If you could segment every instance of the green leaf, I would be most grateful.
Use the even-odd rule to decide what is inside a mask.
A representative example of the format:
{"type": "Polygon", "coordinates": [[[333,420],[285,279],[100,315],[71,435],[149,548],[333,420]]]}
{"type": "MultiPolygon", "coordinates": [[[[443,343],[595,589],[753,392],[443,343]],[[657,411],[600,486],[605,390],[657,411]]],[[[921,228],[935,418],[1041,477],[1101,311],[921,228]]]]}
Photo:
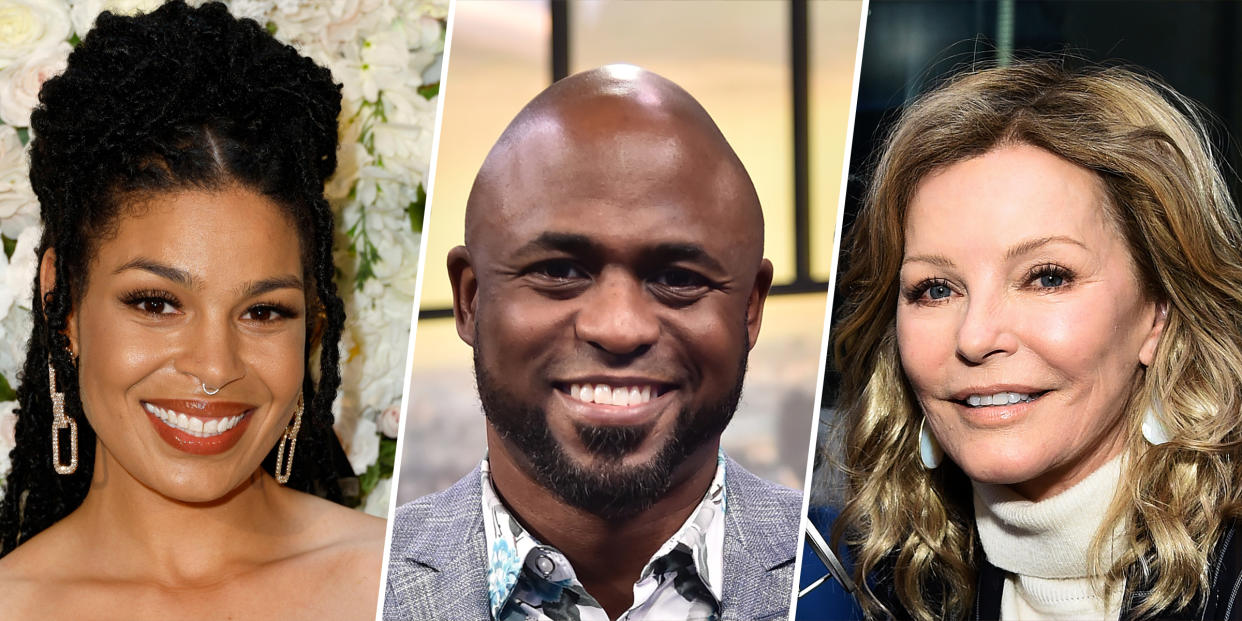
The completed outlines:
{"type": "Polygon", "coordinates": [[[0,374],[0,401],[12,401],[17,399],[16,393],[7,380],[4,375],[0,374]]]}
{"type": "Polygon", "coordinates": [[[29,143],[29,128],[15,128],[17,134],[23,146],[29,143]]]}
{"type": "Polygon", "coordinates": [[[428,84],[418,87],[417,92],[425,98],[425,99],[430,100],[436,97],[439,93],[440,83],[436,82],[437,83],[428,84]]]}
{"type": "Polygon", "coordinates": [[[77,47],[81,42],[81,38],[76,34],[72,34],[68,41],[72,47],[77,47]]]}
{"type": "Polygon", "coordinates": [[[273,22],[270,21],[265,24],[265,29],[269,35],[275,35],[278,29],[277,25],[273,22]]]}
{"type": "Polygon", "coordinates": [[[378,464],[380,468],[380,472],[383,477],[391,477],[393,472],[395,461],[397,443],[396,439],[389,438],[381,435],[378,464]]]}
{"type": "Polygon", "coordinates": [[[409,218],[411,226],[411,230],[416,233],[421,232],[425,215],[426,198],[427,198],[424,186],[420,183],[416,189],[416,200],[410,203],[405,209],[409,218]]]}
{"type": "Polygon", "coordinates": [[[377,484],[380,479],[380,469],[378,464],[371,464],[366,471],[360,476],[359,480],[361,493],[361,497],[365,498],[377,484]]]}
{"type": "Polygon", "coordinates": [[[16,247],[16,240],[8,238],[7,236],[0,235],[0,239],[3,243],[3,248],[6,258],[11,259],[16,247]]]}

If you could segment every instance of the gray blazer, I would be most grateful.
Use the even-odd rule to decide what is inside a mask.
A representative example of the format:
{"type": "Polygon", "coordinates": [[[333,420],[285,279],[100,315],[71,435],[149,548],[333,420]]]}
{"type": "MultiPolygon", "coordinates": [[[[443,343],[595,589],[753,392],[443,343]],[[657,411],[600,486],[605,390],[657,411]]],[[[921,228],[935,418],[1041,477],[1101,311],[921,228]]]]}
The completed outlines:
{"type": "MultiPolygon", "coordinates": [[[[491,619],[487,593],[487,562],[481,503],[480,472],[476,469],[448,489],[405,504],[398,509],[394,521],[383,616],[385,621],[487,621],[491,619]]],[[[794,559],[799,540],[801,493],[760,479],[729,458],[726,469],[727,512],[725,517],[724,570],[722,621],[761,621],[787,618],[790,599],[794,559]]]]}

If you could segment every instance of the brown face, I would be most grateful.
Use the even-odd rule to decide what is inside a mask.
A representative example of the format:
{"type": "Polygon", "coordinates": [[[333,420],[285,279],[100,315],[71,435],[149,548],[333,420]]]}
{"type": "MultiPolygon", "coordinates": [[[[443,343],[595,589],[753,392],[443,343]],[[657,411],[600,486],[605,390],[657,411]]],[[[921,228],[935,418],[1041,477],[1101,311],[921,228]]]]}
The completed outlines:
{"type": "MultiPolygon", "coordinates": [[[[457,295],[459,333],[475,350],[480,392],[490,422],[505,440],[503,449],[518,456],[548,488],[557,486],[547,479],[571,479],[561,486],[580,486],[582,478],[623,479],[628,475],[654,479],[653,464],[667,471],[704,442],[715,441],[735,408],[747,351],[757,336],[763,303],[771,277],[771,265],[761,258],[761,226],[753,196],[709,143],[673,122],[635,121],[602,104],[570,121],[533,128],[507,155],[481,201],[486,214],[468,222],[469,249],[457,248],[449,259],[457,295]]],[[[590,493],[578,503],[592,503],[590,493]]]]}
{"type": "Polygon", "coordinates": [[[292,416],[303,378],[306,304],[297,232],[277,205],[250,190],[232,188],[214,192],[189,191],[158,195],[120,217],[115,236],[101,242],[89,268],[87,287],[70,320],[70,340],[79,357],[79,385],[85,414],[98,436],[103,459],[157,492],[182,501],[207,501],[222,497],[252,476],[292,416]]]}

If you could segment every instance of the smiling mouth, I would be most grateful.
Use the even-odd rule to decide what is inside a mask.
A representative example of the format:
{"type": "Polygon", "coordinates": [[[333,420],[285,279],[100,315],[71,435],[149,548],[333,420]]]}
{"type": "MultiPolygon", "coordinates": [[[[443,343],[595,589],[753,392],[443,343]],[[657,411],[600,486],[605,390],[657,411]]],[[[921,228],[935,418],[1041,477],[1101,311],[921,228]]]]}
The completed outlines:
{"type": "Polygon", "coordinates": [[[953,399],[957,403],[972,408],[1012,405],[1020,403],[1029,403],[1038,399],[1049,391],[1043,391],[1028,393],[1023,393],[1003,391],[991,394],[972,394],[962,399],[953,399]]]}
{"type": "Polygon", "coordinates": [[[217,417],[201,418],[171,409],[163,408],[147,402],[143,402],[144,409],[166,425],[176,430],[198,438],[208,438],[218,436],[235,427],[247,416],[249,412],[227,417],[217,417]]]}
{"type": "Polygon", "coordinates": [[[624,407],[636,406],[645,404],[667,392],[672,387],[655,384],[641,384],[617,385],[598,383],[591,383],[579,384],[572,384],[557,386],[561,391],[566,393],[573,399],[582,403],[608,405],[624,407]]]}

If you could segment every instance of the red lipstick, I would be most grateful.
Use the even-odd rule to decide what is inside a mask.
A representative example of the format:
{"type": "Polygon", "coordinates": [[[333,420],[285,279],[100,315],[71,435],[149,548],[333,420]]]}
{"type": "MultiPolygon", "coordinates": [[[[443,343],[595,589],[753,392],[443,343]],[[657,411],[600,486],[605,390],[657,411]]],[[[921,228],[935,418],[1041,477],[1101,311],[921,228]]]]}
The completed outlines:
{"type": "Polygon", "coordinates": [[[170,399],[151,399],[141,401],[144,410],[159,436],[171,446],[183,452],[198,455],[212,455],[222,453],[230,449],[239,441],[248,425],[255,406],[251,404],[234,402],[170,399]]]}

